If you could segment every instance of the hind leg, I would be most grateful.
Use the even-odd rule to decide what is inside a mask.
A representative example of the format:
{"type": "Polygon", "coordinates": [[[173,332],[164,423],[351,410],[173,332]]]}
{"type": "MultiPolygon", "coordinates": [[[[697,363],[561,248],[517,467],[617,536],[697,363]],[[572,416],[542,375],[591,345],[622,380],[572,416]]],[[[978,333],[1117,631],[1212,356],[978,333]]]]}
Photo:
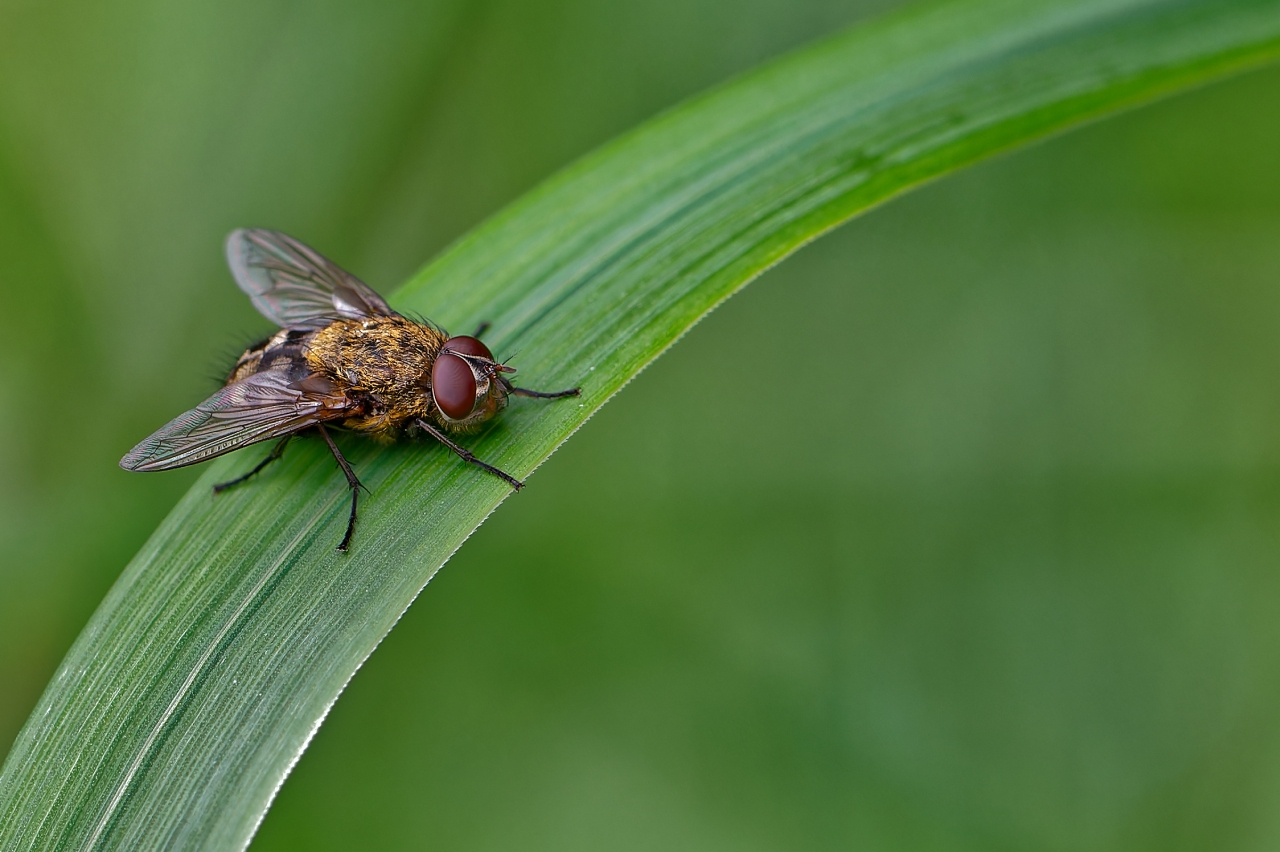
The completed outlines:
{"type": "Polygon", "coordinates": [[[351,506],[348,524],[345,534],[337,550],[343,553],[347,550],[353,535],[357,516],[358,495],[361,485],[353,469],[335,444],[322,424],[316,424],[316,427],[328,446],[343,472],[347,480],[348,485],[351,490],[351,506]]]}
{"type": "Polygon", "coordinates": [[[216,494],[247,481],[282,456],[285,448],[293,435],[285,435],[273,448],[269,455],[264,459],[249,472],[232,480],[217,484],[213,488],[213,492],[216,494]]]}

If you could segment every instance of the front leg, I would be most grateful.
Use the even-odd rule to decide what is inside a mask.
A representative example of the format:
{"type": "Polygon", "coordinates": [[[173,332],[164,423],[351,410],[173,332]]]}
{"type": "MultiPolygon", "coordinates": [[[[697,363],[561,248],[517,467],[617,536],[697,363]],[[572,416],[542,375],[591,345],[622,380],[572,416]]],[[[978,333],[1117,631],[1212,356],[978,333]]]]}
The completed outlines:
{"type": "Polygon", "coordinates": [[[544,399],[550,399],[580,396],[581,389],[576,387],[571,389],[553,392],[543,392],[511,386],[510,391],[516,395],[533,398],[544,399]]]}
{"type": "Polygon", "coordinates": [[[542,399],[553,399],[580,396],[581,388],[577,387],[565,390],[552,392],[543,392],[514,386],[509,380],[500,376],[499,381],[508,393],[526,397],[542,399]]]}

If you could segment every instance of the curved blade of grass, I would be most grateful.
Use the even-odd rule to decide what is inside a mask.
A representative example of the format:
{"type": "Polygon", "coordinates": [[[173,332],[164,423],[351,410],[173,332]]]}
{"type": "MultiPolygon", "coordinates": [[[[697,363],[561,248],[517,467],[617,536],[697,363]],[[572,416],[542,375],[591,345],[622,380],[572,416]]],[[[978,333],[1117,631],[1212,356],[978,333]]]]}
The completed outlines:
{"type": "MultiPolygon", "coordinates": [[[[414,278],[393,301],[460,330],[488,318],[499,357],[516,353],[523,383],[549,389],[582,384],[582,400],[548,403],[519,399],[500,422],[470,443],[483,458],[525,476],[610,396],[718,302],[807,240],[907,188],[985,156],[1105,113],[1280,54],[1280,3],[1239,1],[1015,3],[988,0],[911,12],[869,25],[784,60],[662,117],[581,162],[492,220],[414,278]]],[[[241,848],[247,843],[274,794],[347,681],[443,562],[509,492],[502,483],[464,467],[439,447],[345,443],[351,459],[371,489],[351,555],[335,554],[347,510],[344,483],[321,445],[303,445],[254,485],[213,499],[208,486],[248,467],[253,453],[216,462],[131,563],[72,649],[16,743],[0,778],[0,846],[7,848],[241,848]]]]}

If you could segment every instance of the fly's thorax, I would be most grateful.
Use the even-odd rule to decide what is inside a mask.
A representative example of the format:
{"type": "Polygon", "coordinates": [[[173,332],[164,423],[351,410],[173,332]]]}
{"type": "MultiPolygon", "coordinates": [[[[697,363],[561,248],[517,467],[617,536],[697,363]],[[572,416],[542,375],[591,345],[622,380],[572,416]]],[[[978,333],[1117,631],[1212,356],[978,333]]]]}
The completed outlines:
{"type": "Polygon", "coordinates": [[[316,332],[307,347],[306,359],[313,371],[329,379],[352,399],[360,404],[361,413],[352,417],[345,425],[358,431],[379,432],[399,428],[406,420],[427,415],[431,407],[429,381],[431,367],[447,338],[433,328],[401,317],[387,317],[358,320],[339,320],[316,332]]]}
{"type": "Polygon", "coordinates": [[[313,369],[353,387],[374,389],[420,383],[421,376],[427,373],[446,338],[434,329],[401,317],[390,317],[359,320],[339,320],[316,332],[307,347],[306,357],[313,369]]]}

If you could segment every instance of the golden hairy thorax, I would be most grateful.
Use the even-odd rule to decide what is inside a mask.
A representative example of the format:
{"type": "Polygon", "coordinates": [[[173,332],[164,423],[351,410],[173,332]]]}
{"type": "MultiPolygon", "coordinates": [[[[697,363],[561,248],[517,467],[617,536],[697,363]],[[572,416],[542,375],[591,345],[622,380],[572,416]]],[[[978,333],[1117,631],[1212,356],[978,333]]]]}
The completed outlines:
{"type": "Polygon", "coordinates": [[[400,316],[359,320],[339,320],[312,334],[305,344],[304,355],[307,365],[317,375],[332,382],[338,392],[363,403],[361,412],[342,420],[343,427],[388,438],[412,418],[428,416],[432,406],[430,390],[431,367],[448,337],[432,328],[400,316]]]}

